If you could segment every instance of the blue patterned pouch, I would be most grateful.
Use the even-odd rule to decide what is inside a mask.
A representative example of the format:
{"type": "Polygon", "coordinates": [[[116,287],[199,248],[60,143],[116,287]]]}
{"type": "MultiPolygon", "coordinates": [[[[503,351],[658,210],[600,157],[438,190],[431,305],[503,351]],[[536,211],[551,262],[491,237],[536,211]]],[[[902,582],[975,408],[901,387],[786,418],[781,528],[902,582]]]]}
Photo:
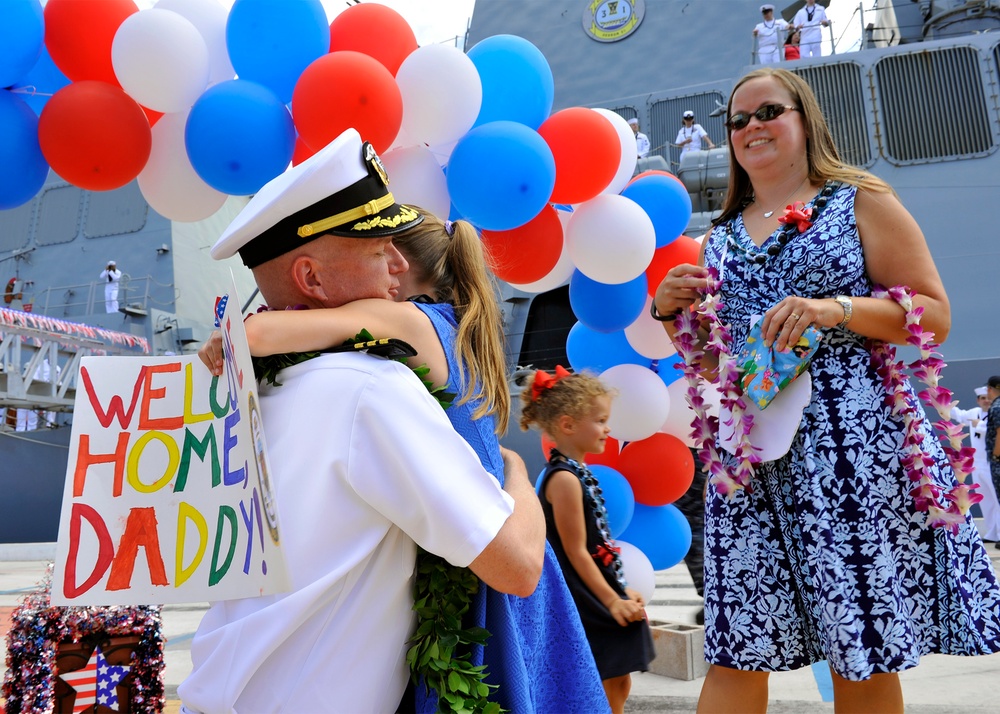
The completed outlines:
{"type": "Polygon", "coordinates": [[[821,331],[813,325],[809,326],[792,349],[784,353],[775,351],[773,347],[766,347],[760,333],[763,320],[758,320],[750,330],[747,339],[738,356],[738,365],[741,373],[740,382],[745,394],[762,410],[768,406],[781,390],[785,388],[806,369],[822,337],[821,331]]]}

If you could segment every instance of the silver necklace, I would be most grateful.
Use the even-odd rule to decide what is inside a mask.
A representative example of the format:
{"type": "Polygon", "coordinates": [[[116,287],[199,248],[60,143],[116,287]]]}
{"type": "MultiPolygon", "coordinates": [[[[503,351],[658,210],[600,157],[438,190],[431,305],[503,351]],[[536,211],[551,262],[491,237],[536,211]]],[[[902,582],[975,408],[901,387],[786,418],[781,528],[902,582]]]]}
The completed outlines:
{"type": "MultiPolygon", "coordinates": [[[[802,182],[794,189],[779,203],[779,207],[783,204],[796,193],[798,192],[808,179],[808,175],[803,178],[802,182]]],[[[769,211],[763,211],[763,218],[770,218],[774,214],[778,207],[769,211]]],[[[754,199],[755,204],[757,199],[754,199]]]]}

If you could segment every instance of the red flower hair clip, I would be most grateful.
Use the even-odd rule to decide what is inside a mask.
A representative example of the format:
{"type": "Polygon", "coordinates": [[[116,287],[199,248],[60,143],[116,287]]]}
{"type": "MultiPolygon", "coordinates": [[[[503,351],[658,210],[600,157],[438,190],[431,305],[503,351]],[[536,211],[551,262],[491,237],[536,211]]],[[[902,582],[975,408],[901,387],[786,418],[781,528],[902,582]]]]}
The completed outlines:
{"type": "Polygon", "coordinates": [[[560,365],[556,365],[554,376],[542,370],[536,371],[532,387],[532,401],[537,401],[543,391],[551,388],[559,381],[564,378],[571,376],[571,373],[560,365]]]}
{"type": "Polygon", "coordinates": [[[799,201],[787,206],[784,214],[778,219],[779,223],[789,225],[794,223],[799,233],[803,233],[812,226],[813,209],[805,206],[804,202],[799,201]]]}

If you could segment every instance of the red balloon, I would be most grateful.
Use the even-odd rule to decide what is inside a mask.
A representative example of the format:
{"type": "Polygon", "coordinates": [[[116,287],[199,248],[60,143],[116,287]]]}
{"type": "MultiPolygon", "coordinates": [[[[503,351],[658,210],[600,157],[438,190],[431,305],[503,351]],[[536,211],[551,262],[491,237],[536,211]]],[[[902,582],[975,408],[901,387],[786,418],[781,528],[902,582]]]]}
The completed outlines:
{"type": "Polygon", "coordinates": [[[554,203],[582,203],[600,194],[616,175],[621,160],[621,143],[613,124],[599,113],[584,107],[572,107],[552,114],[537,130],[552,151],[556,167],[556,178],[550,201],[554,203]]]}
{"type": "Polygon", "coordinates": [[[132,0],[49,0],[44,8],[45,44],[54,63],[71,81],[96,80],[119,86],[112,64],[111,53],[114,36],[124,20],[139,10],[132,0]]]}
{"type": "Polygon", "coordinates": [[[563,245],[563,228],[557,212],[552,206],[546,205],[538,215],[526,224],[508,231],[482,231],[483,246],[487,256],[487,261],[494,274],[501,280],[517,284],[527,284],[539,280],[551,272],[561,256],[563,245]]]}
{"type": "Polygon", "coordinates": [[[315,154],[316,152],[312,149],[302,140],[301,136],[297,136],[295,141],[292,159],[292,165],[296,166],[315,154]]]}
{"type": "Polygon", "coordinates": [[[339,51],[318,58],[305,69],[297,81],[292,97],[292,116],[301,137],[314,152],[321,149],[349,128],[355,128],[364,140],[370,142],[379,154],[389,148],[398,133],[402,118],[402,98],[394,77],[381,63],[369,56],[355,51],[339,51]]]}
{"type": "Polygon", "coordinates": [[[669,177],[683,184],[679,178],[673,174],[662,170],[649,169],[636,175],[630,179],[627,185],[630,185],[636,181],[646,176],[655,175],[661,175],[669,177]]]}
{"type": "Polygon", "coordinates": [[[419,47],[412,29],[404,18],[396,11],[386,6],[372,3],[364,3],[350,6],[334,18],[330,26],[330,53],[344,50],[360,52],[376,59],[394,76],[405,58],[419,47]]]}
{"type": "Polygon", "coordinates": [[[688,447],[679,438],[663,433],[657,433],[643,440],[629,443],[622,449],[617,468],[626,478],[633,489],[636,503],[651,506],[660,506],[672,503],[685,493],[692,484],[694,473],[694,459],[688,447]]]}
{"type": "Polygon", "coordinates": [[[676,265],[687,263],[697,265],[701,246],[699,242],[685,235],[681,235],[675,240],[663,247],[656,250],[652,259],[645,272],[647,279],[648,294],[654,297],[657,288],[669,270],[676,265]]]}
{"type": "Polygon", "coordinates": [[[53,170],[65,180],[84,189],[101,191],[119,188],[134,179],[147,163],[151,148],[151,129],[142,108],[121,89],[103,82],[83,81],[72,83],[57,91],[45,105],[39,120],[39,140],[43,154],[53,170]]]}

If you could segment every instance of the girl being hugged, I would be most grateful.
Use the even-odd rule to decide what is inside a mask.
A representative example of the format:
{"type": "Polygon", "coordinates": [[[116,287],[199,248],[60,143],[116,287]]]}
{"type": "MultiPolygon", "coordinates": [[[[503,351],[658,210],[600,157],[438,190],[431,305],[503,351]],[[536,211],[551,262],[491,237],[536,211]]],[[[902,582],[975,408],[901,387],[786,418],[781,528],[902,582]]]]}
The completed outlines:
{"type": "Polygon", "coordinates": [[[538,488],[546,523],[547,537],[558,559],[578,610],[612,711],[617,714],[623,711],[631,686],[630,672],[645,671],[655,655],[641,595],[626,586],[620,559],[609,530],[604,500],[599,484],[584,462],[587,453],[603,453],[609,433],[608,423],[612,394],[598,378],[585,373],[573,374],[558,366],[554,376],[542,371],[535,372],[531,386],[521,392],[521,428],[526,430],[534,423],[556,443],[538,488]]]}

